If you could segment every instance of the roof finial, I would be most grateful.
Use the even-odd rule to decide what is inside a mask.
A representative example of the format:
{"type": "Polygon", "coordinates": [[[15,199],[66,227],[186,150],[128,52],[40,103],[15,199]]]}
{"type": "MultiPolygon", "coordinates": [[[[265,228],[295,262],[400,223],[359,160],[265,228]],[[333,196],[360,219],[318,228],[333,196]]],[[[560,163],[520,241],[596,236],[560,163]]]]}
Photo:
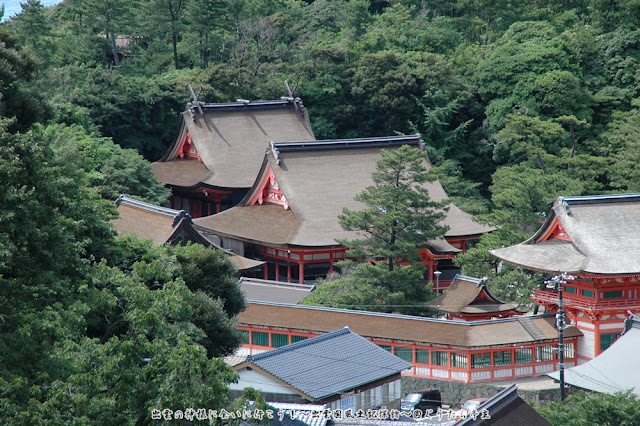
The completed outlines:
{"type": "Polygon", "coordinates": [[[196,120],[195,109],[197,109],[201,116],[203,116],[203,112],[202,108],[203,102],[199,101],[199,97],[203,91],[201,86],[197,95],[195,93],[191,85],[189,83],[188,87],[191,94],[193,98],[193,102],[187,103],[187,107],[190,111],[192,120],[195,122],[196,120]]]}

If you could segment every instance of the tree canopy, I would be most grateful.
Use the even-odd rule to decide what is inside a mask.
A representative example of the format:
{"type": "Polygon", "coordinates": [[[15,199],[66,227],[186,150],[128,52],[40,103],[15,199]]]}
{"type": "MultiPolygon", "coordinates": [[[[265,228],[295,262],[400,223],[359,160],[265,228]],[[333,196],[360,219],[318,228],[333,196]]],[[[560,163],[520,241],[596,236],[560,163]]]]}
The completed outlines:
{"type": "MultiPolygon", "coordinates": [[[[144,243],[115,238],[107,220],[114,215],[113,198],[123,192],[154,203],[162,203],[168,193],[150,176],[147,160],[159,159],[175,136],[178,114],[190,98],[187,86],[202,87],[201,101],[226,102],[238,99],[277,99],[285,93],[283,80],[299,84],[295,94],[304,100],[317,139],[384,136],[420,131],[435,173],[456,205],[500,228],[455,260],[465,274],[487,276],[495,294],[524,302],[538,281],[533,272],[507,268],[499,271],[487,250],[525,240],[539,225],[556,196],[638,191],[638,107],[640,103],[640,39],[638,2],[586,1],[550,2],[400,0],[396,2],[357,0],[157,0],[145,2],[116,0],[67,0],[48,9],[38,0],[24,0],[21,13],[0,24],[0,275],[0,354],[0,423],[30,406],[52,423],[66,423],[60,408],[68,404],[80,422],[110,422],[100,415],[115,406],[135,422],[147,415],[142,399],[159,397],[140,391],[137,401],[117,399],[118,388],[152,382],[151,390],[175,389],[210,403],[215,395],[195,390],[202,371],[219,371],[220,385],[231,376],[206,355],[223,354],[233,346],[232,317],[243,306],[234,289],[219,291],[218,283],[201,279],[210,273],[227,277],[232,268],[199,249],[154,250],[144,243]],[[189,310],[171,312],[169,300],[191,302],[189,310]],[[190,382],[165,381],[182,371],[193,375],[190,382]],[[156,327],[148,334],[139,332],[143,325],[156,327]],[[154,359],[140,368],[140,357],[154,359]],[[218,324],[221,339],[211,339],[218,324]],[[176,366],[174,356],[188,360],[176,366]]],[[[405,291],[418,299],[428,295],[403,286],[418,272],[394,265],[394,259],[410,260],[417,241],[437,237],[443,229],[427,226],[411,216],[421,208],[412,197],[393,199],[382,182],[361,197],[367,208],[345,219],[353,229],[376,230],[351,247],[364,257],[380,256],[386,263],[354,270],[352,275],[318,287],[318,299],[346,278],[359,297],[343,294],[333,302],[343,305],[405,305],[393,296],[405,291]]],[[[437,215],[426,208],[424,222],[437,223],[437,215]]]]}

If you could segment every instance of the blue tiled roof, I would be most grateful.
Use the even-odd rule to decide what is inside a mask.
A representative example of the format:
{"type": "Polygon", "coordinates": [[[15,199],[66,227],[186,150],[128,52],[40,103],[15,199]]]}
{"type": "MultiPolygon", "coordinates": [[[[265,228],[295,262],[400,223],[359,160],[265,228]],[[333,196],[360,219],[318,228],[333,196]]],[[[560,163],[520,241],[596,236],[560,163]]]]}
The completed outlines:
{"type": "Polygon", "coordinates": [[[346,328],[295,343],[249,357],[249,361],[295,388],[317,400],[325,398],[389,376],[411,367],[408,363],[346,328]]]}

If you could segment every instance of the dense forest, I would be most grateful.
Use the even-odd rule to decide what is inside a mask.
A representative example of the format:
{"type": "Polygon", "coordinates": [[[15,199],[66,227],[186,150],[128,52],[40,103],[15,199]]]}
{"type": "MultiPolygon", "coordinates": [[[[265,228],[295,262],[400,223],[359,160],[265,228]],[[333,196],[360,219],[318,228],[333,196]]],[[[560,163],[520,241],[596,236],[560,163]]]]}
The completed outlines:
{"type": "Polygon", "coordinates": [[[179,114],[191,97],[188,86],[203,90],[199,99],[208,102],[273,99],[286,95],[285,80],[307,106],[317,139],[421,133],[436,174],[458,206],[499,228],[457,259],[467,275],[488,276],[498,296],[527,303],[530,288],[540,282],[532,273],[499,266],[486,250],[522,241],[535,230],[556,196],[640,191],[640,28],[640,2],[632,0],[582,0],[518,2],[503,0],[67,0],[49,9],[36,0],[25,1],[21,13],[0,26],[0,286],[0,423],[37,424],[132,424],[149,422],[151,407],[223,407],[226,403],[225,384],[235,377],[219,358],[239,342],[232,317],[243,308],[242,297],[203,277],[212,276],[233,281],[233,268],[218,254],[197,247],[153,249],[145,243],[115,238],[107,220],[114,216],[113,199],[123,192],[160,204],[169,193],[151,177],[148,161],[158,160],[175,135],[179,114]]]}

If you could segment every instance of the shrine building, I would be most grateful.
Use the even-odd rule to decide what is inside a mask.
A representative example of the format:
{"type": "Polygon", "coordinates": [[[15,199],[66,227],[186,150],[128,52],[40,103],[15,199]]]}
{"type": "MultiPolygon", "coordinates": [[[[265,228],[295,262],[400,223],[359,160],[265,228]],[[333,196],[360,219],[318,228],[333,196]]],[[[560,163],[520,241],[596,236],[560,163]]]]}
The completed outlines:
{"type": "Polygon", "coordinates": [[[485,280],[466,276],[458,274],[451,283],[444,293],[432,300],[426,303],[427,307],[445,314],[445,319],[457,319],[469,321],[511,317],[511,316],[525,314],[516,309],[516,305],[512,303],[507,303],[498,299],[490,292],[485,283],[485,280]]]}
{"type": "Polygon", "coordinates": [[[241,274],[245,274],[262,267],[264,262],[246,258],[216,246],[195,229],[190,215],[183,210],[180,211],[147,203],[128,197],[123,194],[115,201],[119,217],[111,221],[119,235],[133,235],[142,240],[151,240],[154,246],[165,244],[175,245],[184,244],[188,242],[200,244],[206,247],[213,247],[226,253],[234,263],[241,274]]]}
{"type": "Polygon", "coordinates": [[[159,181],[168,186],[173,191],[169,207],[187,212],[194,218],[215,214],[236,205],[251,187],[260,169],[265,151],[271,140],[286,141],[315,139],[306,110],[299,98],[285,97],[280,100],[252,102],[245,100],[229,103],[214,104],[195,101],[180,116],[179,130],[176,137],[166,153],[159,161],[152,163],[152,171],[159,181]]]}
{"type": "MultiPolygon", "coordinates": [[[[584,335],[578,345],[578,357],[581,362],[591,360],[609,347],[623,331],[625,318],[631,313],[638,314],[640,309],[640,194],[619,194],[594,196],[558,197],[542,227],[527,241],[516,245],[490,251],[494,255],[505,262],[528,269],[556,274],[566,273],[570,276],[562,284],[564,306],[568,323],[574,324],[584,335]]],[[[534,290],[532,299],[552,312],[558,311],[558,287],[549,285],[545,290],[534,290]]]]}
{"type": "MultiPolygon", "coordinates": [[[[214,215],[194,219],[195,227],[216,244],[237,254],[266,262],[265,266],[258,278],[301,283],[312,282],[332,271],[334,262],[345,259],[346,248],[339,244],[337,240],[358,238],[357,232],[342,230],[338,218],[344,207],[358,211],[366,206],[354,200],[355,196],[373,183],[372,176],[383,149],[395,149],[403,145],[424,149],[419,135],[372,138],[294,142],[271,142],[269,150],[265,153],[254,183],[242,201],[235,207],[214,215]]],[[[451,261],[456,254],[465,251],[469,240],[477,238],[494,228],[474,222],[471,216],[450,203],[443,224],[450,228],[441,240],[425,241],[425,248],[421,250],[422,261],[428,269],[427,281],[439,281],[444,289],[458,271],[451,261]],[[435,271],[439,271],[443,274],[436,279],[435,271]]],[[[433,201],[447,200],[447,195],[438,180],[423,184],[433,201]]],[[[430,165],[425,155],[424,166],[428,169],[430,165]]]]}
{"type": "MultiPolygon", "coordinates": [[[[555,316],[551,314],[470,321],[440,319],[404,315],[248,300],[247,309],[238,314],[238,326],[243,340],[234,358],[256,354],[321,335],[346,326],[357,333],[409,363],[411,367],[403,371],[401,375],[469,383],[536,376],[557,370],[559,361],[557,352],[558,332],[555,326],[555,316]]],[[[576,365],[576,347],[582,334],[576,327],[570,326],[565,331],[565,366],[570,367],[576,365]]]]}

